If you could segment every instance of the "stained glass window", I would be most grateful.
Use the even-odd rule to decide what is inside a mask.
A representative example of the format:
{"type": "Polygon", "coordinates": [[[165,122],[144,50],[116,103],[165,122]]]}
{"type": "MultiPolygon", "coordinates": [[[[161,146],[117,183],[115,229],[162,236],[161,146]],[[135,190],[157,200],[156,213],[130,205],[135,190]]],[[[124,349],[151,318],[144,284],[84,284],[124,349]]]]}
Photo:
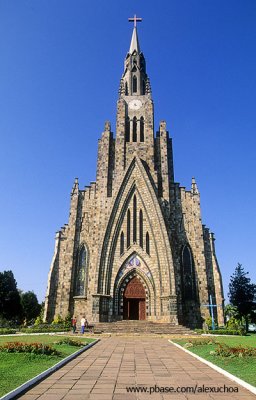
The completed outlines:
{"type": "Polygon", "coordinates": [[[80,249],[78,256],[78,259],[76,275],[76,288],[75,295],[78,296],[83,296],[85,293],[85,284],[86,272],[87,256],[87,252],[84,246],[80,249]]]}

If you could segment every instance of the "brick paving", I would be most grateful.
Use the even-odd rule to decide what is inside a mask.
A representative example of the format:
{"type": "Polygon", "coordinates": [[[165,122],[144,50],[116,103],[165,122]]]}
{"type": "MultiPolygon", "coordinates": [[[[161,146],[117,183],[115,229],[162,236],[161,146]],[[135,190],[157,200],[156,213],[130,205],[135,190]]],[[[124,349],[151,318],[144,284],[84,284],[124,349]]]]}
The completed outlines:
{"type": "Polygon", "coordinates": [[[23,400],[134,400],[180,400],[188,400],[192,399],[213,400],[247,400],[256,399],[255,395],[225,377],[168,342],[167,338],[133,337],[111,337],[104,338],[96,345],[51,375],[19,398],[23,400]],[[194,394],[162,393],[127,393],[126,386],[139,386],[152,387],[156,385],[160,387],[200,386],[219,387],[225,385],[239,388],[239,393],[198,393],[194,394]]]}

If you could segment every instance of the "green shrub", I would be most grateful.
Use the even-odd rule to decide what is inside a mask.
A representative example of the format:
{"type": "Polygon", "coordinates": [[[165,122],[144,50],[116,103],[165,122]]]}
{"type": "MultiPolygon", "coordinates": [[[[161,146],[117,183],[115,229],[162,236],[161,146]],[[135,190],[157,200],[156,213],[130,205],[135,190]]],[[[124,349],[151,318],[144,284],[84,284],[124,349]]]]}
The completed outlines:
{"type": "Polygon", "coordinates": [[[227,325],[227,329],[234,330],[239,330],[242,326],[242,324],[240,320],[234,317],[231,317],[228,321],[226,325],[227,325]]]}
{"type": "Polygon", "coordinates": [[[56,324],[52,325],[46,324],[42,324],[40,325],[34,325],[33,327],[29,328],[21,328],[20,331],[24,333],[40,333],[55,332],[59,332],[68,331],[71,329],[66,327],[62,324],[58,325],[56,324]]]}
{"type": "Polygon", "coordinates": [[[0,328],[0,335],[15,334],[16,334],[16,329],[6,328],[0,328]]]}
{"type": "Polygon", "coordinates": [[[208,329],[211,329],[212,327],[212,319],[213,318],[209,317],[207,319],[206,317],[205,323],[208,327],[208,329]]]}
{"type": "Polygon", "coordinates": [[[60,345],[64,344],[67,345],[81,347],[85,346],[87,344],[80,342],[82,341],[78,341],[74,340],[71,338],[65,337],[67,338],[64,338],[55,344],[60,345]]]}
{"type": "Polygon", "coordinates": [[[39,315],[35,320],[34,325],[37,326],[42,325],[43,324],[43,320],[41,315],[39,315]]]}
{"type": "Polygon", "coordinates": [[[7,328],[16,329],[19,325],[17,320],[12,319],[8,320],[5,318],[1,316],[0,317],[0,328],[7,328]]]}
{"type": "Polygon", "coordinates": [[[217,349],[215,350],[214,354],[217,355],[224,357],[231,357],[229,358],[238,357],[256,357],[256,348],[250,347],[243,347],[241,346],[231,347],[225,344],[219,344],[217,349]]]}
{"type": "MultiPolygon", "coordinates": [[[[214,335],[214,334],[219,335],[236,335],[241,336],[246,335],[246,331],[244,327],[240,327],[239,329],[221,329],[211,330],[210,329],[209,334],[214,335]]],[[[194,331],[199,334],[201,334],[205,333],[204,330],[200,329],[195,329],[194,331]]]]}
{"type": "Polygon", "coordinates": [[[226,335],[236,335],[241,336],[246,335],[246,332],[244,328],[242,326],[241,328],[236,330],[234,329],[220,329],[213,331],[211,331],[211,334],[226,335]]]}
{"type": "Polygon", "coordinates": [[[57,316],[56,315],[53,321],[52,320],[52,325],[59,325],[64,323],[64,321],[62,317],[61,317],[59,313],[57,316]]]}
{"type": "Polygon", "coordinates": [[[72,317],[70,313],[68,313],[64,319],[64,326],[67,328],[71,328],[72,326],[72,317]]]}
{"type": "Polygon", "coordinates": [[[202,334],[206,332],[202,329],[196,329],[198,328],[194,329],[194,330],[195,333],[202,334]]]}
{"type": "Polygon", "coordinates": [[[60,355],[60,353],[55,349],[49,345],[44,344],[40,343],[34,343],[14,342],[8,342],[0,346],[0,352],[11,353],[28,353],[35,354],[54,355],[60,355]]]}
{"type": "Polygon", "coordinates": [[[196,346],[209,345],[218,344],[219,342],[212,338],[201,338],[199,339],[191,339],[186,343],[185,343],[184,347],[192,347],[196,346]]]}

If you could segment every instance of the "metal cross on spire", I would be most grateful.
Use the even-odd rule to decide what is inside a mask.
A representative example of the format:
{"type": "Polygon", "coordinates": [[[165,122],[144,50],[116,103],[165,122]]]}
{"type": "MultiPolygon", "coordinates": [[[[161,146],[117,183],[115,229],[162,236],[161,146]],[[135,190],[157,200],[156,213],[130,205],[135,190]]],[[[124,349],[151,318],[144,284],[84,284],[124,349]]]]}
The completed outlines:
{"type": "Polygon", "coordinates": [[[142,22],[142,18],[138,18],[136,15],[136,13],[133,18],[128,18],[129,23],[130,22],[134,22],[134,26],[136,29],[136,23],[138,22],[142,22]]]}

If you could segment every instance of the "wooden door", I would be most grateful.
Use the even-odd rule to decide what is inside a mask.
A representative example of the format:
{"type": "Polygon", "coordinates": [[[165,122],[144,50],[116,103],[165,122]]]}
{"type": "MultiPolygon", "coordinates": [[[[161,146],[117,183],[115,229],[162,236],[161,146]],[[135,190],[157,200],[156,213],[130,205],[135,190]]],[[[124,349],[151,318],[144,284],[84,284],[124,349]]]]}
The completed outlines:
{"type": "Polygon", "coordinates": [[[145,290],[140,280],[136,276],[129,281],[124,292],[123,303],[123,319],[138,320],[146,320],[146,312],[145,301],[146,297],[145,290]]]}

